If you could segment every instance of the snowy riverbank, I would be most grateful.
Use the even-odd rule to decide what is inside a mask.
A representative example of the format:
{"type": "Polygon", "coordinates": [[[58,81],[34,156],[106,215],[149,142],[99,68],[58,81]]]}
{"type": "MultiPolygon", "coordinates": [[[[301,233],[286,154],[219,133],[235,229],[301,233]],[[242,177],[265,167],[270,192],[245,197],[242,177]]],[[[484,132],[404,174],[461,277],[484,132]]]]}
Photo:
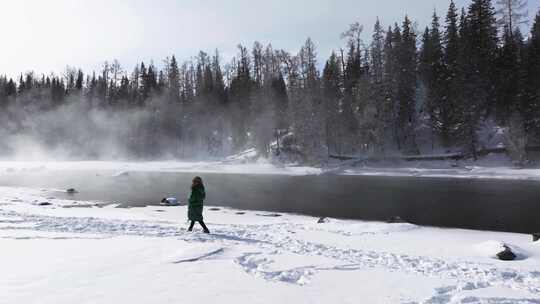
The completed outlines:
{"type": "Polygon", "coordinates": [[[359,175],[368,176],[407,176],[453,178],[499,179],[518,180],[540,180],[540,168],[515,168],[509,161],[497,159],[474,162],[458,162],[446,161],[424,162],[374,163],[349,165],[345,163],[334,163],[320,168],[316,167],[289,165],[278,165],[265,161],[246,162],[242,161],[171,161],[137,162],[91,161],[0,161],[0,174],[27,173],[50,171],[108,171],[110,175],[117,176],[131,172],[180,172],[200,174],[209,173],[240,174],[308,175],[331,174],[359,175]]]}
{"type": "Polygon", "coordinates": [[[327,223],[317,224],[317,218],[286,214],[276,216],[265,212],[207,208],[205,213],[212,235],[185,232],[185,207],[152,207],[125,209],[110,205],[102,207],[100,202],[78,202],[57,198],[55,190],[0,187],[0,267],[3,271],[0,281],[0,303],[141,303],[190,302],[194,301],[232,303],[524,303],[540,303],[540,243],[532,243],[530,235],[421,227],[405,223],[393,224],[329,219],[327,223]],[[520,261],[504,262],[492,258],[499,242],[504,242],[520,252],[520,261]]]}

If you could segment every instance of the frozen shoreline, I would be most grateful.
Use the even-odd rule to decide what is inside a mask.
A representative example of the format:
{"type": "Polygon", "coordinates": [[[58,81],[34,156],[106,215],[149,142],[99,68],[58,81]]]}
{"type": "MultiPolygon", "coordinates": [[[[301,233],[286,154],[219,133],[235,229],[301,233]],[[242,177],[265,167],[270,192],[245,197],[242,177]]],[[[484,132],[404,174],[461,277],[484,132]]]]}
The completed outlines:
{"type": "Polygon", "coordinates": [[[219,161],[196,161],[192,162],[174,161],[139,162],[89,161],[0,161],[0,174],[19,173],[30,173],[48,170],[53,171],[109,171],[114,175],[120,175],[127,172],[202,173],[245,174],[256,174],[289,175],[293,176],[306,175],[334,174],[368,176],[409,177],[452,178],[487,179],[516,180],[529,180],[540,181],[540,168],[515,168],[505,164],[501,166],[492,163],[485,165],[466,164],[458,167],[454,167],[446,163],[414,164],[410,165],[406,163],[393,166],[386,164],[379,166],[368,165],[355,167],[335,165],[322,168],[302,166],[277,166],[268,162],[242,163],[234,163],[219,161]]]}
{"type": "Polygon", "coordinates": [[[469,166],[462,168],[420,168],[416,167],[404,168],[381,168],[369,167],[345,169],[339,174],[350,175],[368,176],[409,177],[447,178],[480,179],[516,180],[527,180],[540,181],[540,169],[522,169],[507,167],[490,167],[469,166]]]}

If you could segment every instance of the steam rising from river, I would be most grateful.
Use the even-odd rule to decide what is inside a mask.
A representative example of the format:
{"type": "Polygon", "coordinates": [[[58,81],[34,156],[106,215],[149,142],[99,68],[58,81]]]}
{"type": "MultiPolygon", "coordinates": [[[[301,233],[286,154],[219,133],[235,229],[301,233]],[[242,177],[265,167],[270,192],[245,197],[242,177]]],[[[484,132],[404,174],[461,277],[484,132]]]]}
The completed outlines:
{"type": "MultiPolygon", "coordinates": [[[[154,157],[161,159],[179,157],[180,120],[182,115],[179,105],[169,104],[159,98],[149,99],[144,109],[132,107],[102,107],[94,105],[87,98],[69,97],[64,101],[64,105],[58,107],[52,106],[50,100],[37,98],[17,100],[17,104],[9,104],[0,114],[0,158],[12,160],[43,160],[104,159],[108,160],[131,159],[138,159],[154,157]],[[165,123],[169,126],[168,133],[162,130],[165,123]]],[[[181,151],[187,154],[191,151],[181,151]]]]}

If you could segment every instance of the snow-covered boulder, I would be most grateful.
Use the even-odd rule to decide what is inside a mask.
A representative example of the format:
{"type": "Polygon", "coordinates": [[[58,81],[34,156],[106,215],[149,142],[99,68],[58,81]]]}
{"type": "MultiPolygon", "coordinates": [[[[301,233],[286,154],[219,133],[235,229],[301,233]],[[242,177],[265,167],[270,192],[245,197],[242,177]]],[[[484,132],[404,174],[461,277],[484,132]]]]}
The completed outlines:
{"type": "Polygon", "coordinates": [[[505,245],[504,248],[504,250],[496,254],[497,258],[504,261],[509,261],[514,260],[518,257],[517,256],[509,247],[505,245]]]}
{"type": "Polygon", "coordinates": [[[518,260],[527,258],[527,254],[522,250],[516,246],[497,241],[487,241],[476,245],[476,250],[482,255],[487,257],[505,261],[518,260]]]}
{"type": "Polygon", "coordinates": [[[180,206],[180,203],[177,198],[173,197],[169,197],[167,198],[163,198],[161,201],[160,205],[167,206],[180,206]]]}
{"type": "Polygon", "coordinates": [[[325,217],[320,217],[317,222],[319,224],[328,223],[329,221],[329,219],[325,217]]]}

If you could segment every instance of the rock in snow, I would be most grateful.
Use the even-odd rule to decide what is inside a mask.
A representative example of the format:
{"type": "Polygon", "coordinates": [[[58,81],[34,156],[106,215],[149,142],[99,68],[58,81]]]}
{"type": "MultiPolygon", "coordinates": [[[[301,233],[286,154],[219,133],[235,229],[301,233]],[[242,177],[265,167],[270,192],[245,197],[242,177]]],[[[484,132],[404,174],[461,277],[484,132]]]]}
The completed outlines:
{"type": "Polygon", "coordinates": [[[496,254],[496,255],[500,260],[507,261],[515,260],[517,257],[515,253],[506,245],[503,245],[504,249],[504,250],[496,254]]]}
{"type": "Polygon", "coordinates": [[[166,206],[179,206],[180,204],[180,203],[177,198],[173,197],[167,197],[169,198],[164,198],[162,199],[160,204],[166,206]]]}
{"type": "Polygon", "coordinates": [[[509,261],[519,259],[523,259],[527,257],[527,254],[516,246],[497,241],[487,241],[477,245],[476,250],[485,256],[505,261],[509,261]]]}
{"type": "Polygon", "coordinates": [[[328,218],[324,217],[320,217],[317,222],[319,224],[325,223],[329,222],[328,218]]]}
{"type": "Polygon", "coordinates": [[[540,232],[538,233],[534,233],[532,234],[533,240],[533,242],[536,242],[540,240],[540,232]]]}

